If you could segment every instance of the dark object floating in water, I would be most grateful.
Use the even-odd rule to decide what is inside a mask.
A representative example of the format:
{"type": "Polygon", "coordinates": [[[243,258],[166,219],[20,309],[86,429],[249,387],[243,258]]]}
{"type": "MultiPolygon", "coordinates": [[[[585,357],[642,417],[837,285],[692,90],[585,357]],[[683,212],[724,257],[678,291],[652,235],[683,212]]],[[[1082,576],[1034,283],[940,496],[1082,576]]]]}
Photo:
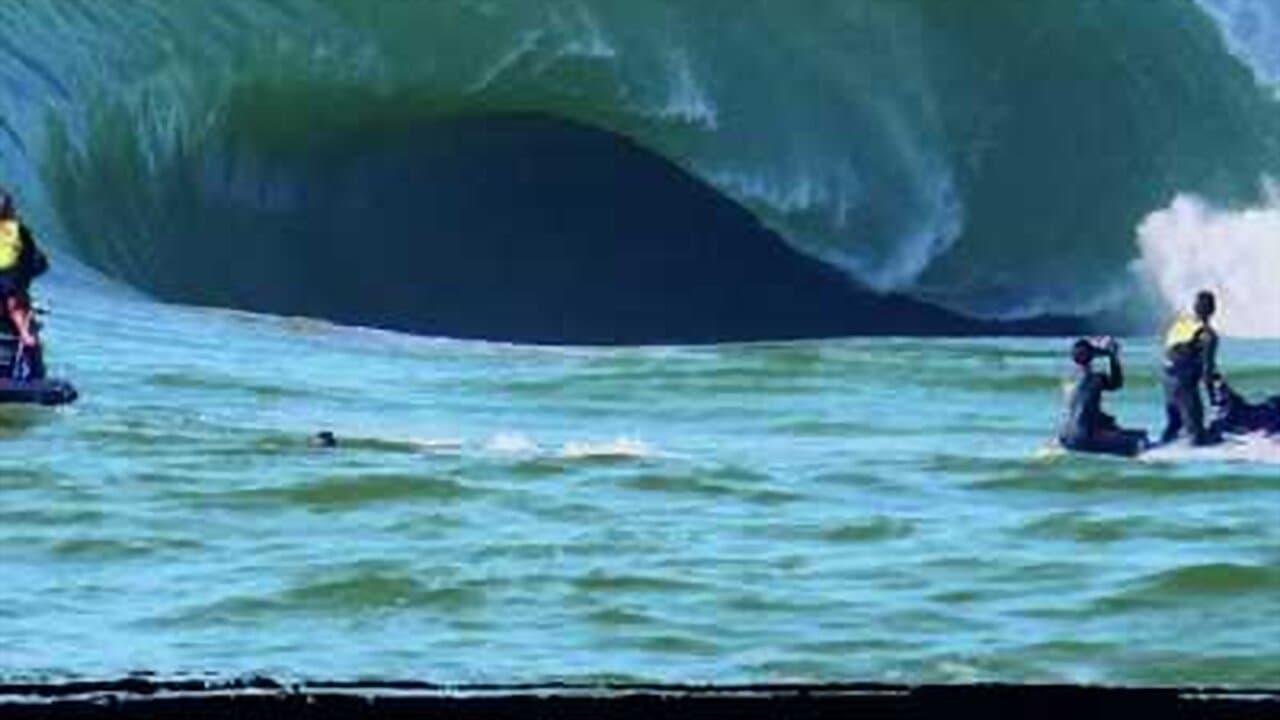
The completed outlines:
{"type": "Polygon", "coordinates": [[[59,406],[73,403],[78,397],[78,393],[70,383],[65,381],[44,379],[23,381],[0,379],[0,404],[33,404],[45,406],[59,406]]]}
{"type": "Polygon", "coordinates": [[[336,448],[338,444],[336,436],[333,432],[327,430],[318,432],[311,438],[310,443],[313,447],[328,448],[336,448]]]}
{"type": "MultiPolygon", "coordinates": [[[[0,335],[0,405],[21,404],[52,406],[71,404],[77,400],[79,394],[69,381],[46,378],[42,348],[25,349],[21,347],[17,338],[10,335],[0,335]]],[[[39,324],[34,326],[38,333],[39,324]]]]}

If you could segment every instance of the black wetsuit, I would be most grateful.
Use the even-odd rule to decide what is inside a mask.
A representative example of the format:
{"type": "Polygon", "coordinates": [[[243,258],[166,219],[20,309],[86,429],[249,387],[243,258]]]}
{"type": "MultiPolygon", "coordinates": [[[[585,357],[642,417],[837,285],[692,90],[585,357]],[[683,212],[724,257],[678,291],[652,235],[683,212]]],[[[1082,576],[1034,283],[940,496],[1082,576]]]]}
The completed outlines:
{"type": "Polygon", "coordinates": [[[1280,396],[1274,396],[1260,404],[1251,404],[1223,382],[1211,394],[1215,417],[1209,428],[1209,435],[1220,436],[1225,433],[1240,434],[1247,434],[1261,431],[1270,434],[1280,434],[1280,396]]]}
{"type": "Polygon", "coordinates": [[[1198,386],[1215,371],[1218,336],[1207,324],[1203,324],[1192,341],[1167,349],[1164,370],[1163,385],[1166,402],[1166,425],[1161,438],[1162,443],[1173,442],[1184,430],[1196,445],[1211,444],[1216,438],[1206,430],[1204,406],[1198,386]]]}
{"type": "Polygon", "coordinates": [[[1137,455],[1148,444],[1145,431],[1126,430],[1118,427],[1114,418],[1101,410],[1102,393],[1117,390],[1123,387],[1123,374],[1118,358],[1111,354],[1109,373],[1105,374],[1081,366],[1072,378],[1064,415],[1059,432],[1059,440],[1064,447],[1072,451],[1127,456],[1137,455]]]}

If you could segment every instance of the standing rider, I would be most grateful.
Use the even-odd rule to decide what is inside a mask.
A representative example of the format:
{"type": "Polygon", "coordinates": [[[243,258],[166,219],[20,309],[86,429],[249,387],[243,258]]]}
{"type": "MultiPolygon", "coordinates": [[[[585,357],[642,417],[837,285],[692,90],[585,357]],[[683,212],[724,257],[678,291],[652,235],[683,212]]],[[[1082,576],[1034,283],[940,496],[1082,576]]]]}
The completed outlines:
{"type": "Polygon", "coordinates": [[[1194,301],[1194,318],[1181,314],[1166,333],[1163,384],[1166,402],[1167,423],[1160,441],[1165,443],[1174,441],[1184,430],[1194,445],[1212,444],[1214,438],[1206,431],[1204,404],[1198,387],[1203,381],[1207,393],[1211,392],[1210,380],[1216,373],[1216,356],[1219,337],[1209,323],[1216,309],[1215,297],[1210,291],[1200,291],[1194,301]]]}
{"type": "Polygon", "coordinates": [[[41,372],[40,349],[34,326],[32,308],[29,293],[31,282],[48,269],[48,260],[38,247],[30,230],[18,220],[14,200],[8,192],[0,191],[0,301],[3,305],[4,316],[9,321],[21,347],[37,377],[41,372]]]}
{"type": "Polygon", "coordinates": [[[1096,344],[1086,339],[1077,340],[1072,348],[1072,358],[1076,367],[1067,387],[1066,407],[1059,431],[1059,442],[1068,449],[1080,452],[1127,456],[1135,456],[1148,446],[1147,432],[1119,428],[1114,418],[1101,410],[1102,393],[1118,390],[1123,387],[1124,379],[1119,356],[1119,345],[1112,339],[1096,344]],[[1106,374],[1092,370],[1092,361],[1099,355],[1108,357],[1109,368],[1106,374]]]}

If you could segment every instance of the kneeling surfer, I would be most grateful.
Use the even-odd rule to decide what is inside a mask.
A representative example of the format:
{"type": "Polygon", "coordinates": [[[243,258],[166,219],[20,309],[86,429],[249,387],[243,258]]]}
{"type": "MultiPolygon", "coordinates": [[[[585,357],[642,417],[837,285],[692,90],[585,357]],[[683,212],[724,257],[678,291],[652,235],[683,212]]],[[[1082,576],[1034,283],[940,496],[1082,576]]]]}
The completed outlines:
{"type": "Polygon", "coordinates": [[[1114,418],[1101,410],[1102,393],[1119,390],[1124,384],[1123,372],[1119,357],[1119,346],[1114,339],[1109,338],[1096,345],[1085,338],[1074,342],[1071,353],[1075,368],[1068,382],[1066,404],[1058,439],[1063,446],[1072,451],[1127,456],[1137,455],[1149,445],[1146,432],[1119,428],[1114,418]],[[1107,374],[1093,370],[1092,362],[1099,355],[1109,358],[1109,366],[1107,374]]]}

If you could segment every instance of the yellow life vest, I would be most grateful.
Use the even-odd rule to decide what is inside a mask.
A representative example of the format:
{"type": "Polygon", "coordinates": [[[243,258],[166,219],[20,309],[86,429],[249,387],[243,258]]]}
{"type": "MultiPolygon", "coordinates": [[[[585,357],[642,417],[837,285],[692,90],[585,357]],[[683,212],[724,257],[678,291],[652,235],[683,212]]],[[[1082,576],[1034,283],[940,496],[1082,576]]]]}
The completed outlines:
{"type": "Polygon", "coordinates": [[[1194,343],[1205,326],[1199,320],[1187,315],[1181,315],[1170,327],[1166,333],[1164,346],[1166,350],[1181,349],[1194,343]]]}
{"type": "Polygon", "coordinates": [[[0,221],[0,271],[7,271],[17,266],[22,251],[22,241],[19,222],[15,220],[0,221]]]}

